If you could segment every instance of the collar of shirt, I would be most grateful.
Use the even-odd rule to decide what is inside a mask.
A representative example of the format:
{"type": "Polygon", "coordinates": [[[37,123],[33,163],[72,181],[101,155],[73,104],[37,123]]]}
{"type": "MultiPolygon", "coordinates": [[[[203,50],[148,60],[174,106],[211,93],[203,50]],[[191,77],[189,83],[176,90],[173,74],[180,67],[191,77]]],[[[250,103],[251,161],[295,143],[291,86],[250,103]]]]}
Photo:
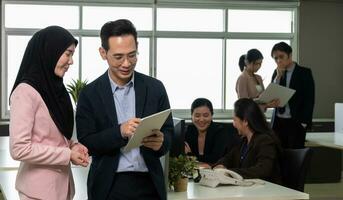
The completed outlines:
{"type": "Polygon", "coordinates": [[[287,70],[287,72],[292,73],[294,70],[296,64],[294,63],[296,62],[292,62],[291,66],[285,70],[287,70]]]}
{"type": "MultiPolygon", "coordinates": [[[[134,84],[134,72],[131,79],[132,80],[127,81],[129,82],[127,83],[123,86],[120,86],[111,79],[109,72],[108,71],[108,75],[111,85],[112,94],[114,94],[116,90],[118,90],[120,88],[129,88],[133,86],[134,84]]],[[[129,91],[130,90],[126,89],[125,93],[126,95],[129,91]]]]}

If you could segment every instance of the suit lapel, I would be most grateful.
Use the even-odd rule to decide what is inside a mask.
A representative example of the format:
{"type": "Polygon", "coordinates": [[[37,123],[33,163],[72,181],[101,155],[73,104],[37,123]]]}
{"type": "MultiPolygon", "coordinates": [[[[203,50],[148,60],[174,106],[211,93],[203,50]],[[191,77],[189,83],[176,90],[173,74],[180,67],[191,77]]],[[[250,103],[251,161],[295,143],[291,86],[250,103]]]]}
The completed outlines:
{"type": "Polygon", "coordinates": [[[143,117],[144,108],[146,103],[147,88],[143,79],[142,75],[136,72],[135,73],[134,82],[135,94],[136,112],[136,117],[141,118],[143,117]]]}
{"type": "Polygon", "coordinates": [[[299,67],[297,63],[295,63],[295,65],[290,81],[289,88],[295,89],[296,83],[297,77],[296,77],[298,74],[299,67]]]}
{"type": "Polygon", "coordinates": [[[113,125],[118,124],[115,105],[114,101],[111,87],[108,75],[108,73],[106,70],[105,74],[102,75],[98,86],[99,86],[97,91],[100,93],[100,96],[104,105],[106,109],[106,112],[109,118],[113,125]]]}

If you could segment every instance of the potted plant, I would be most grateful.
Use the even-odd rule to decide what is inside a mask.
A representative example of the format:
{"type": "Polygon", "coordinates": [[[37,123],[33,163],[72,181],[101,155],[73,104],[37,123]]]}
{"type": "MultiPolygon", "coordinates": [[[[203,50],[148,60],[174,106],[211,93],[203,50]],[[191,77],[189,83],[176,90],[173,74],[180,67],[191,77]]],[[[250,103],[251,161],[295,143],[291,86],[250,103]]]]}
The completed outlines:
{"type": "Polygon", "coordinates": [[[178,157],[170,157],[169,160],[169,172],[168,176],[169,184],[169,188],[174,189],[174,191],[179,192],[186,191],[187,189],[188,177],[193,175],[196,169],[196,158],[192,156],[189,156],[180,154],[178,157]]]}
{"type": "Polygon", "coordinates": [[[67,84],[67,90],[71,95],[74,101],[75,105],[77,104],[78,98],[82,89],[86,86],[88,81],[86,80],[83,81],[79,79],[76,80],[72,79],[72,82],[69,84],[67,84]]]}

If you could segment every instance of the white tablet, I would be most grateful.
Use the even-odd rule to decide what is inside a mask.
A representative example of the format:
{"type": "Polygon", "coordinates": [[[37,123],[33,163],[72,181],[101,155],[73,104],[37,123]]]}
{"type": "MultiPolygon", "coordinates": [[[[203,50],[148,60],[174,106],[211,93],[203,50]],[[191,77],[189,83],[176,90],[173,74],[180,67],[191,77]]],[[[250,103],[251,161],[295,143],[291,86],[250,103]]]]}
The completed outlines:
{"type": "Polygon", "coordinates": [[[273,100],[274,99],[278,99],[280,100],[280,104],[279,107],[283,107],[295,93],[295,90],[287,87],[285,87],[275,83],[270,83],[268,86],[261,94],[258,98],[254,99],[256,103],[267,103],[273,100]]]}
{"type": "Polygon", "coordinates": [[[132,149],[141,146],[143,138],[152,135],[152,130],[157,129],[159,130],[165,122],[167,118],[171,112],[171,108],[166,110],[162,111],[151,115],[141,119],[141,121],[135,132],[135,134],[129,139],[128,143],[123,149],[124,152],[130,151],[132,149]]]}

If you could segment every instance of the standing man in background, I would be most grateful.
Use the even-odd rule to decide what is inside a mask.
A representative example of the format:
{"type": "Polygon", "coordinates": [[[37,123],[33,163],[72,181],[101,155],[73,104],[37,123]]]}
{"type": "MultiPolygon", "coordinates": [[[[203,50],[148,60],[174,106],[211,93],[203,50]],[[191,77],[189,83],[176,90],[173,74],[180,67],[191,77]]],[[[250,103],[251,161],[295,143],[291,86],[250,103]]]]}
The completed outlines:
{"type": "Polygon", "coordinates": [[[271,54],[277,65],[272,77],[272,82],[276,83],[295,90],[296,92],[285,106],[276,108],[273,114],[272,127],[275,132],[280,138],[283,148],[304,148],[306,130],[310,128],[312,123],[312,119],[315,97],[315,91],[314,80],[312,74],[311,69],[301,66],[292,60],[292,48],[286,42],[281,42],[274,45],[272,49],[271,54]]]}
{"type": "Polygon", "coordinates": [[[122,148],[127,144],[128,140],[134,133],[142,118],[164,110],[170,108],[168,97],[162,82],[158,80],[135,71],[135,66],[137,62],[138,46],[136,29],[130,21],[125,19],[110,21],[103,25],[100,34],[102,45],[99,49],[102,59],[108,62],[108,70],[101,76],[84,88],[80,95],[77,106],[76,117],[78,140],[88,148],[92,158],[87,184],[89,200],[125,200],[136,199],[145,200],[166,199],[166,189],[164,181],[163,170],[159,158],[168,152],[170,147],[171,137],[173,130],[173,123],[171,115],[160,130],[154,130],[153,135],[143,139],[142,146],[123,153],[122,148]]]}

